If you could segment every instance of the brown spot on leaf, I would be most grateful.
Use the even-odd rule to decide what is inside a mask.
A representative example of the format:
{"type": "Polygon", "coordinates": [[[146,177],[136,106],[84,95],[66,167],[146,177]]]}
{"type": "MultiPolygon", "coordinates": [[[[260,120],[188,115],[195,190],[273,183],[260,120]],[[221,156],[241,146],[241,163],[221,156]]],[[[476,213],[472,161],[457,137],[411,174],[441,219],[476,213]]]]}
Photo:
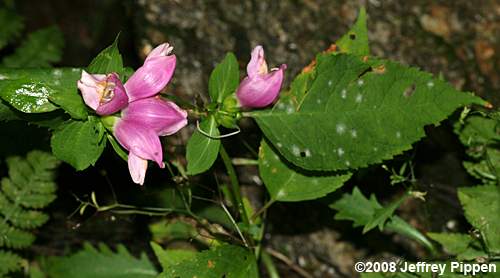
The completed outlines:
{"type": "Polygon", "coordinates": [[[386,70],[385,64],[384,66],[383,64],[378,66],[374,68],[373,67],[373,72],[377,74],[384,74],[386,70]]]}
{"type": "Polygon", "coordinates": [[[209,267],[207,268],[214,268],[215,267],[215,263],[211,260],[208,260],[207,266],[209,267]]]}

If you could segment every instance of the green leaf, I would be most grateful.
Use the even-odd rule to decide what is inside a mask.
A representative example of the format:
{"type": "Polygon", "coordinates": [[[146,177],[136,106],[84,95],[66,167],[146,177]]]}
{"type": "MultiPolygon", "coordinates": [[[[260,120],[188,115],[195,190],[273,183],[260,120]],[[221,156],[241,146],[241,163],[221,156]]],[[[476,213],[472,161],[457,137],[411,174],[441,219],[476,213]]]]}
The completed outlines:
{"type": "Polygon", "coordinates": [[[197,252],[191,250],[175,249],[169,250],[165,250],[159,245],[151,241],[151,246],[153,250],[163,269],[167,269],[181,263],[186,260],[196,259],[197,252]]]}
{"type": "Polygon", "coordinates": [[[113,43],[109,46],[100,52],[92,61],[86,70],[90,73],[97,74],[107,74],[113,72],[122,73],[124,70],[122,57],[119,51],[118,47],[119,33],[113,43]]]}
{"type": "Polygon", "coordinates": [[[150,224],[149,227],[153,239],[158,242],[168,242],[173,240],[184,239],[190,239],[195,238],[199,234],[195,227],[190,223],[185,222],[179,219],[173,219],[169,220],[163,220],[150,224]]]}
{"type": "Polygon", "coordinates": [[[459,136],[460,141],[466,146],[471,147],[481,145],[494,144],[500,141],[500,121],[499,121],[481,116],[477,116],[473,115],[466,118],[462,126],[458,121],[455,125],[455,131],[459,136]]]}
{"type": "Polygon", "coordinates": [[[500,210],[500,194],[499,187],[494,185],[487,185],[485,186],[467,187],[459,188],[458,195],[460,201],[464,209],[466,218],[475,228],[479,230],[490,253],[500,253],[500,237],[498,233],[500,230],[500,222],[498,217],[500,210]]]}
{"type": "Polygon", "coordinates": [[[383,230],[384,226],[388,219],[392,217],[396,209],[400,206],[403,201],[407,199],[408,195],[406,193],[405,195],[392,202],[391,204],[383,208],[381,208],[375,209],[374,214],[372,218],[365,226],[363,230],[363,234],[374,228],[378,226],[379,230],[383,230]]]}
{"type": "Polygon", "coordinates": [[[15,38],[19,37],[19,35],[24,27],[23,18],[15,13],[16,12],[6,9],[0,9],[0,26],[3,26],[0,30],[0,49],[4,48],[8,43],[12,42],[15,38]]]}
{"type": "Polygon", "coordinates": [[[162,256],[158,259],[166,266],[163,270],[159,277],[166,278],[190,278],[194,277],[213,278],[218,278],[222,277],[231,278],[253,278],[259,277],[255,258],[252,252],[242,247],[231,245],[222,245],[209,250],[203,251],[193,254],[182,254],[185,256],[180,260],[171,255],[170,250],[166,250],[165,253],[159,254],[158,252],[155,254],[162,256]],[[175,259],[172,263],[168,263],[168,257],[175,259]],[[165,259],[165,254],[168,256],[165,259]]]}
{"type": "Polygon", "coordinates": [[[23,260],[18,255],[8,251],[0,250],[0,277],[4,277],[7,273],[16,271],[21,269],[23,260]]]}
{"type": "Polygon", "coordinates": [[[407,222],[401,218],[397,216],[393,216],[385,225],[384,230],[394,232],[405,236],[416,241],[426,247],[433,254],[437,253],[434,246],[427,237],[414,227],[407,222]]]}
{"type": "Polygon", "coordinates": [[[97,278],[141,278],[156,277],[157,273],[154,267],[145,254],[142,254],[140,258],[136,258],[129,253],[126,248],[122,245],[117,246],[117,252],[112,252],[107,246],[101,245],[98,250],[86,242],[83,249],[67,257],[49,257],[45,263],[44,268],[49,277],[54,278],[64,277],[81,278],[86,278],[90,277],[97,278]]]}
{"type": "Polygon", "coordinates": [[[362,7],[359,12],[358,18],[355,23],[348,32],[336,41],[336,45],[340,48],[340,52],[349,53],[359,55],[369,55],[369,51],[368,32],[366,22],[366,11],[364,7],[362,7]]]}
{"type": "Polygon", "coordinates": [[[225,57],[220,64],[217,65],[211,74],[209,80],[209,94],[213,102],[221,103],[226,97],[234,93],[238,86],[239,82],[239,68],[237,60],[234,54],[230,52],[225,57]]]}
{"type": "Polygon", "coordinates": [[[351,177],[350,173],[315,172],[305,171],[291,165],[279,157],[277,153],[263,140],[261,144],[259,156],[259,172],[272,199],[278,201],[299,201],[315,199],[323,196],[334,191],[339,188],[351,177]]]}
{"type": "Polygon", "coordinates": [[[53,132],[51,143],[52,150],[55,156],[71,165],[78,171],[83,170],[92,165],[97,161],[103,151],[106,144],[105,131],[100,121],[96,117],[90,116],[88,120],[83,122],[79,121],[69,121],[53,132]]]}
{"type": "Polygon", "coordinates": [[[23,42],[15,51],[12,55],[8,56],[3,59],[3,65],[12,68],[35,67],[49,67],[54,63],[60,62],[62,55],[62,50],[64,46],[64,42],[63,35],[59,28],[55,26],[41,29],[29,34],[27,38],[23,42]]]}
{"type": "Polygon", "coordinates": [[[498,181],[498,177],[496,176],[500,174],[500,149],[494,148],[489,148],[487,147],[483,149],[484,153],[484,157],[478,161],[464,161],[463,165],[469,174],[480,180],[485,184],[496,184],[498,181]]]}
{"type": "Polygon", "coordinates": [[[424,136],[424,125],[437,124],[457,108],[470,103],[485,104],[482,100],[470,94],[457,92],[452,86],[437,79],[433,79],[431,75],[393,62],[377,60],[366,63],[354,56],[343,54],[332,55],[327,54],[319,56],[314,80],[298,110],[283,104],[275,109],[256,112],[252,114],[267,138],[286,159],[295,165],[308,170],[333,171],[363,167],[390,158],[410,148],[412,144],[424,136]],[[301,153],[311,154],[303,157],[301,153]]]}
{"type": "Polygon", "coordinates": [[[341,198],[330,205],[330,208],[337,210],[338,212],[335,216],[335,220],[346,220],[353,221],[353,227],[365,226],[364,231],[369,224],[374,227],[378,225],[381,229],[398,233],[414,240],[422,244],[432,252],[435,251],[430,241],[420,232],[398,216],[392,216],[392,213],[397,206],[406,196],[394,202],[386,208],[382,207],[373,194],[369,199],[364,196],[357,187],[354,187],[352,194],[344,194],[341,198]],[[386,221],[389,217],[390,219],[386,221]]]}
{"type": "Polygon", "coordinates": [[[0,97],[18,110],[25,113],[41,113],[53,111],[57,109],[57,107],[49,101],[49,96],[55,92],[55,89],[49,85],[39,81],[31,82],[19,79],[20,80],[12,80],[2,81],[0,86],[0,97]]]}
{"type": "Polygon", "coordinates": [[[430,238],[440,243],[448,253],[455,255],[465,252],[473,241],[470,235],[466,234],[452,233],[426,233],[430,238]]]}
{"type": "MultiPolygon", "coordinates": [[[[210,138],[200,132],[201,131],[196,130],[188,141],[186,157],[188,163],[187,166],[187,173],[190,175],[195,175],[206,171],[211,167],[217,158],[221,142],[217,139],[210,138]]],[[[200,124],[200,129],[212,137],[219,137],[219,132],[215,118],[211,116],[207,119],[203,120],[200,124]]]]}
{"type": "Polygon", "coordinates": [[[87,119],[88,111],[76,86],[77,80],[80,80],[81,69],[75,68],[43,69],[8,69],[4,68],[0,70],[0,97],[15,108],[25,113],[39,113],[52,111],[57,109],[57,105],[64,109],[70,115],[76,119],[87,119]]]}

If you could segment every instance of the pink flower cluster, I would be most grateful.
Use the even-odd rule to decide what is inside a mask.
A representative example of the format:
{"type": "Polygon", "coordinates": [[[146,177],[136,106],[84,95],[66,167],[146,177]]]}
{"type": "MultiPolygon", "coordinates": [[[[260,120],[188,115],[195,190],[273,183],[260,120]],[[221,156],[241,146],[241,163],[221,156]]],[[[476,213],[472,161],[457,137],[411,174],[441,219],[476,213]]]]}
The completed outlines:
{"type": "MultiPolygon", "coordinates": [[[[102,74],[90,74],[83,71],[80,79],[77,84],[86,104],[102,116],[111,115],[121,111],[121,117],[114,123],[113,130],[114,135],[122,146],[129,151],[128,160],[129,171],[134,182],[142,185],[144,182],[148,159],[154,161],[162,168],[164,167],[162,146],[159,137],[174,134],[182,128],[187,125],[187,112],[172,102],[161,99],[158,95],[160,91],[164,89],[172,77],[176,64],[176,55],[170,55],[173,49],[167,42],[156,47],[147,57],[143,65],[123,85],[116,73],[102,74]]],[[[282,82],[286,65],[280,67],[269,72],[264,56],[264,49],[258,45],[252,52],[250,61],[247,67],[248,76],[243,79],[235,94],[241,107],[258,108],[270,105],[278,97],[282,82]]]]}
{"type": "Polygon", "coordinates": [[[174,134],[187,124],[187,112],[180,108],[173,102],[161,99],[158,94],[169,82],[174,72],[176,64],[176,55],[169,55],[173,48],[166,43],[155,48],[147,57],[144,63],[123,85],[115,72],[106,75],[98,74],[89,74],[83,71],[80,79],[77,84],[87,105],[96,111],[98,115],[104,116],[113,114],[121,111],[121,117],[114,125],[114,135],[122,146],[129,151],[128,162],[129,171],[134,182],[143,185],[147,168],[147,160],[155,161],[160,167],[164,168],[162,147],[159,137],[174,134]]]}

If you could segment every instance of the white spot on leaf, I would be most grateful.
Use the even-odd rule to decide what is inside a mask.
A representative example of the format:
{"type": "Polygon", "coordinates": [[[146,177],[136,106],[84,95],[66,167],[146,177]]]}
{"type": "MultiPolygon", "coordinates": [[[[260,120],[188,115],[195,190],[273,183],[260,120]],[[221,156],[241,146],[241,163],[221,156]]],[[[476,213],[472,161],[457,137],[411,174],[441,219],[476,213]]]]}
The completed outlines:
{"type": "Polygon", "coordinates": [[[345,152],[342,148],[338,148],[337,151],[337,152],[339,156],[343,156],[345,152]]]}
{"type": "Polygon", "coordinates": [[[341,123],[340,123],[336,125],[336,132],[339,134],[343,134],[345,132],[346,128],[345,124],[341,123]]]}

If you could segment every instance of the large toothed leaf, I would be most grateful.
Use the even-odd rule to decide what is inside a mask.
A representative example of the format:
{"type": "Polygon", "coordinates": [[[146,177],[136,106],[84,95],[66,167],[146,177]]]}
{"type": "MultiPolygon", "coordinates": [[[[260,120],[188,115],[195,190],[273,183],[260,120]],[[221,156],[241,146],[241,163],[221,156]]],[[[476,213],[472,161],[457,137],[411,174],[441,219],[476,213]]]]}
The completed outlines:
{"type": "Polygon", "coordinates": [[[300,106],[296,109],[283,103],[277,105],[276,109],[252,113],[267,138],[286,159],[299,167],[310,170],[334,171],[361,167],[388,159],[410,148],[412,144],[424,136],[424,125],[437,124],[459,107],[472,103],[485,104],[482,100],[469,93],[461,93],[448,84],[414,68],[410,68],[394,62],[379,60],[364,62],[356,56],[344,54],[326,54],[319,56],[315,77],[300,106]]]}
{"type": "Polygon", "coordinates": [[[190,175],[195,175],[206,171],[211,167],[217,158],[221,143],[219,139],[213,139],[219,137],[219,132],[215,118],[212,116],[201,122],[200,129],[213,138],[209,137],[196,130],[188,141],[186,154],[186,158],[188,163],[187,168],[187,173],[190,175]]]}
{"type": "Polygon", "coordinates": [[[233,53],[228,53],[225,57],[220,64],[217,65],[213,71],[210,76],[209,83],[209,94],[213,102],[217,102],[221,103],[225,98],[235,92],[238,86],[239,82],[239,71],[237,59],[233,53]]]}
{"type": "Polygon", "coordinates": [[[119,51],[118,47],[118,43],[119,35],[118,35],[110,46],[101,51],[91,62],[87,69],[88,72],[96,74],[106,74],[114,72],[121,74],[124,70],[122,57],[119,51]]]}
{"type": "Polygon", "coordinates": [[[468,187],[460,188],[458,192],[458,197],[464,208],[465,216],[470,223],[477,229],[480,231],[484,241],[489,251],[492,253],[500,254],[500,235],[499,237],[500,225],[499,217],[500,209],[500,191],[498,185],[486,185],[484,186],[468,187]]]}
{"type": "Polygon", "coordinates": [[[158,248],[155,251],[164,268],[159,278],[190,278],[194,277],[213,278],[218,278],[222,277],[229,278],[254,278],[259,277],[256,262],[253,254],[249,250],[242,247],[231,245],[222,245],[212,249],[196,253],[177,253],[174,251],[166,250],[162,252],[158,248]],[[172,258],[174,254],[182,257],[172,258]]]}
{"type": "Polygon", "coordinates": [[[51,145],[54,155],[58,158],[72,165],[77,170],[83,170],[92,165],[94,165],[102,153],[106,144],[104,128],[99,120],[95,117],[89,117],[88,121],[69,121],[56,130],[54,132],[51,139],[51,145]]]}
{"type": "Polygon", "coordinates": [[[2,68],[0,71],[0,97],[16,109],[25,113],[41,113],[56,110],[59,106],[75,119],[86,119],[88,114],[87,109],[76,87],[77,81],[80,77],[81,73],[81,69],[75,68],[43,69],[12,69],[2,68]]]}
{"type": "Polygon", "coordinates": [[[274,150],[264,141],[262,140],[259,155],[259,173],[272,199],[278,201],[299,201],[315,199],[323,196],[334,191],[339,188],[351,177],[351,173],[317,172],[305,171],[292,166],[287,162],[282,160],[274,150]]]}
{"type": "Polygon", "coordinates": [[[41,29],[29,34],[27,38],[23,42],[15,51],[12,55],[8,56],[3,59],[3,66],[14,68],[31,67],[50,67],[51,64],[59,62],[62,57],[62,51],[64,44],[63,34],[58,27],[54,26],[42,29],[41,29]]]}

